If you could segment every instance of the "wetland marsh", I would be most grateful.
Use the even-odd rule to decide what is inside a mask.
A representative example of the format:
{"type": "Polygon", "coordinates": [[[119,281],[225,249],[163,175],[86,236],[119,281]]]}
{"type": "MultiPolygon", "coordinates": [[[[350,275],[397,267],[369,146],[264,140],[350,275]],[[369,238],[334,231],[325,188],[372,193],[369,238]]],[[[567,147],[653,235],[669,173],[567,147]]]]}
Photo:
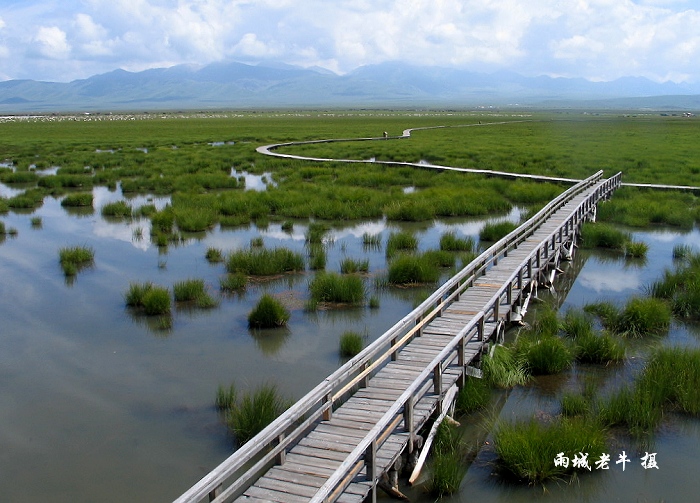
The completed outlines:
{"type": "MultiPolygon", "coordinates": [[[[440,282],[464,262],[467,239],[477,243],[486,222],[516,221],[560,192],[565,186],[484,178],[480,176],[391,167],[330,165],[263,158],[254,152],[256,146],[273,142],[333,137],[374,136],[419,125],[458,124],[492,120],[522,120],[519,114],[494,117],[467,113],[304,113],[294,114],[245,114],[110,121],[108,116],[60,122],[40,119],[4,124],[0,174],[0,221],[18,234],[0,236],[0,320],[2,395],[0,402],[0,491],[9,502],[27,498],[59,501],[170,501],[224,459],[235,445],[214,404],[217,387],[233,382],[243,392],[271,382],[288,398],[298,398],[343,363],[338,343],[345,332],[362,333],[365,344],[382,333],[433,289],[435,284],[395,287],[387,285],[389,236],[413,235],[416,255],[439,249],[441,241],[452,242],[454,266],[438,268],[440,282]],[[310,283],[319,272],[311,266],[312,240],[322,247],[326,264],[317,270],[335,273],[354,265],[366,291],[363,303],[309,310],[310,283]],[[246,288],[220,289],[230,253],[256,249],[284,248],[303,256],[303,270],[247,278],[246,288]],[[168,290],[197,279],[216,303],[206,308],[173,298],[167,324],[124,303],[130,284],[150,282],[168,290]],[[266,292],[282,302],[291,314],[284,328],[248,329],[248,314],[266,292]],[[90,247],[94,259],[71,276],[61,271],[59,248],[90,247]],[[79,209],[61,204],[67,194],[90,193],[93,204],[79,209]],[[102,208],[121,200],[131,208],[131,216],[103,215],[102,208]],[[223,261],[208,260],[209,249],[221,250],[223,261]]],[[[562,125],[541,121],[508,125],[505,130],[470,128],[427,130],[408,140],[335,145],[332,157],[388,157],[458,165],[470,158],[499,169],[529,166],[533,173],[579,176],[602,167],[610,174],[626,166],[625,182],[685,176],[683,184],[694,184],[700,147],[688,141],[698,131],[695,123],[671,119],[610,117],[589,122],[578,117],[562,125]],[[610,145],[611,137],[631,141],[610,145]]],[[[659,472],[638,467],[581,475],[577,484],[547,484],[547,492],[493,477],[494,452],[487,447],[477,451],[459,491],[444,501],[486,500],[650,501],[687,498],[700,490],[693,472],[700,457],[698,420],[671,413],[648,446],[658,452],[659,472]]],[[[604,299],[622,303],[662,276],[664,268],[673,266],[673,246],[684,245],[700,251],[697,199],[691,194],[667,194],[649,201],[645,191],[624,188],[599,214],[629,224],[620,214],[648,220],[656,228],[626,227],[634,240],[648,244],[646,260],[626,258],[616,251],[580,250],[571,268],[579,273],[557,284],[558,299],[548,299],[568,309],[604,299]]],[[[675,321],[664,338],[628,344],[625,363],[606,369],[577,364],[562,375],[540,377],[526,386],[495,393],[485,420],[481,412],[464,421],[467,438],[490,441],[484,428],[495,418],[558,416],[560,393],[578,388],[585,379],[599,380],[603,390],[640,369],[649,345],[666,344],[697,347],[699,334],[694,322],[675,321]]],[[[638,452],[637,440],[620,436],[612,451],[638,452]]],[[[412,495],[417,501],[434,501],[418,486],[412,495]]]]}

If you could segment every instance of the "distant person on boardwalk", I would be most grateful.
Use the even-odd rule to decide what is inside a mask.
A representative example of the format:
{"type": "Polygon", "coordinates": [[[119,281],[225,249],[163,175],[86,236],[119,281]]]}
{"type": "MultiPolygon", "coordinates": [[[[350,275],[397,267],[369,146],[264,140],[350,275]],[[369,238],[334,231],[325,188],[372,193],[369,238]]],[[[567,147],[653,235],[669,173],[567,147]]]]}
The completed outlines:
{"type": "Polygon", "coordinates": [[[383,137],[386,138],[388,138],[388,132],[384,131],[383,133],[383,137]]]}

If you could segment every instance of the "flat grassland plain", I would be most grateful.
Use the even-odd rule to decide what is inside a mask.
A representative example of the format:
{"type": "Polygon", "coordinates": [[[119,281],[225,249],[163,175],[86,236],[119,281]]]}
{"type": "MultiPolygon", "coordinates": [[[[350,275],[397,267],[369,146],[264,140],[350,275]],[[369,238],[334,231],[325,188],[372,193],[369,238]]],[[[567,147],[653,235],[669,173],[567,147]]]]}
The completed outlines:
{"type": "MultiPolygon", "coordinates": [[[[214,406],[216,387],[234,382],[241,393],[262,383],[275,383],[286,396],[298,398],[343,362],[337,351],[340,335],[352,329],[368,341],[381,334],[436,285],[389,286],[386,273],[394,261],[388,245],[405,236],[414,243],[396,255],[416,254],[440,263],[439,282],[469,260],[471,250],[438,250],[443,237],[478,241],[479,230],[488,220],[519,220],[564,190],[564,184],[526,181],[401,166],[309,162],[263,157],[254,148],[265,144],[324,139],[398,136],[405,128],[444,127],[414,131],[411,138],[282,147],[280,152],[314,157],[398,161],[582,179],[602,168],[607,176],[623,170],[623,182],[700,186],[700,120],[654,114],[421,111],[334,111],[52,116],[1,119],[0,126],[0,320],[2,399],[0,403],[0,491],[9,502],[28,497],[53,501],[166,501],[174,498],[222,460],[235,444],[214,406]],[[364,295],[341,308],[309,298],[313,278],[342,272],[352,259],[359,263],[364,295]],[[268,330],[247,329],[248,314],[264,293],[270,293],[291,311],[286,326],[268,330]],[[256,274],[233,263],[243,255],[263,256],[262,249],[290,258],[275,273],[256,274]],[[89,259],[62,271],[58,256],[61,249],[82,250],[89,259]],[[185,285],[196,285],[191,294],[177,293],[185,285]]],[[[652,242],[647,265],[603,252],[578,265],[592,267],[640,271],[646,283],[655,280],[671,262],[670,243],[694,243],[700,210],[695,193],[624,188],[600,208],[598,216],[652,242]],[[669,238],[648,238],[658,230],[669,238]]],[[[539,381],[513,393],[536,409],[593,370],[574,367],[551,389],[552,381],[539,381]]],[[[534,493],[517,485],[483,486],[484,498],[532,498],[534,493]]],[[[648,495],[677,483],[667,477],[687,459],[667,460],[648,495]]],[[[604,485],[633,491],[640,478],[619,474],[604,485]]],[[[585,295],[610,294],[620,302],[636,288],[589,289],[585,295]]],[[[489,478],[477,466],[462,496],[479,489],[474,477],[489,478]]],[[[676,435],[682,440],[698,438],[696,421],[676,435]]],[[[630,375],[639,365],[634,358],[617,370],[612,375],[630,375]]],[[[493,391],[493,400],[502,406],[508,395],[493,391]]],[[[587,487],[589,501],[605,496],[587,487]]],[[[576,499],[571,488],[556,497],[576,499]]],[[[644,355],[644,348],[633,346],[629,354],[644,355]]],[[[690,482],[678,494],[697,490],[690,482]]]]}

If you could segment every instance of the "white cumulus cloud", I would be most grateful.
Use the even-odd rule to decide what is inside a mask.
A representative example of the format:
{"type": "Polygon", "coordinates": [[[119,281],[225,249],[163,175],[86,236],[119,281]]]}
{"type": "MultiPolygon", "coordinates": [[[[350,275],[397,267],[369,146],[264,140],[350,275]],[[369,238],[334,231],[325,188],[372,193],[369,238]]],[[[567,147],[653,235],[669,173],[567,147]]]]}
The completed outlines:
{"type": "Polygon", "coordinates": [[[424,65],[456,66],[476,71],[514,70],[529,75],[543,74],[609,80],[626,75],[638,75],[655,79],[700,80],[700,72],[694,63],[700,59],[700,6],[693,0],[401,0],[27,0],[0,5],[0,46],[9,47],[3,71],[17,78],[68,78],[67,69],[75,79],[119,67],[132,70],[183,63],[205,64],[228,58],[252,63],[271,59],[305,66],[320,65],[342,73],[359,66],[397,60],[424,65]]]}
{"type": "Polygon", "coordinates": [[[37,55],[50,59],[65,59],[70,55],[71,47],[68,42],[66,33],[57,26],[48,27],[40,26],[32,40],[32,47],[37,55]]]}

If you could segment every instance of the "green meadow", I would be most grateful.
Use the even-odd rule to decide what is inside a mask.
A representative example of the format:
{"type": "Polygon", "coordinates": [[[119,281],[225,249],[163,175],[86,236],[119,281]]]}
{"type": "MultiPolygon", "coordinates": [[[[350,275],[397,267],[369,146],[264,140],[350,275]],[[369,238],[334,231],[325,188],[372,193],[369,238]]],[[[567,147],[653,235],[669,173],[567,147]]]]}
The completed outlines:
{"type": "MultiPolygon", "coordinates": [[[[411,138],[323,143],[280,148],[279,152],[321,157],[431,163],[457,167],[575,178],[583,178],[602,168],[608,176],[622,170],[625,182],[700,185],[700,122],[676,117],[611,115],[590,117],[577,113],[496,114],[384,112],[307,112],[194,115],[142,115],[133,120],[115,120],[110,114],[75,120],[39,120],[2,123],[3,144],[0,156],[16,169],[0,168],[0,183],[36,185],[28,193],[3,200],[0,207],[33,208],[47,195],[64,196],[65,205],[91,205],[82,195],[94,186],[121,187],[125,194],[173,195],[171,212],[181,231],[205,231],[218,223],[229,225],[292,218],[347,220],[385,217],[397,221],[424,221],[439,217],[484,215],[517,207],[540,207],[565,188],[559,184],[507,179],[390,165],[325,163],[262,157],[254,151],[260,144],[333,138],[379,137],[384,130],[395,136],[410,127],[447,126],[414,131],[411,138]],[[244,191],[245,179],[230,175],[232,170],[267,176],[270,183],[266,191],[244,191]],[[36,176],[47,168],[57,169],[54,176],[36,176]]],[[[693,194],[663,193],[625,188],[616,199],[600,208],[603,218],[634,226],[662,223],[688,228],[700,214],[693,194]]],[[[122,207],[113,205],[104,210],[109,213],[122,207]]]]}
{"type": "MultiPolygon", "coordinates": [[[[232,246],[228,241],[203,243],[197,254],[203,266],[171,280],[138,279],[123,286],[115,319],[128,318],[158,328],[163,340],[239,303],[249,303],[248,316],[227,319],[225,344],[233,342],[237,322],[243,320],[247,340],[266,348],[287,342],[292,350],[295,324],[324,320],[329,311],[348,327],[326,353],[345,358],[357,353],[379,333],[364,332],[359,326],[382,310],[397,310],[394,296],[432,289],[458,266],[468,263],[484,244],[447,229],[428,244],[424,234],[434,220],[463,222],[468,217],[500,217],[517,207],[529,215],[566,189],[566,183],[503,179],[495,176],[370,162],[349,164],[265,157],[254,151],[260,145],[331,138],[363,138],[400,135],[405,128],[442,126],[413,132],[410,138],[320,143],[282,147],[278,152],[316,157],[417,163],[581,179],[602,168],[607,176],[622,170],[624,182],[700,186],[700,121],[653,114],[641,115],[525,112],[311,111],[257,113],[141,114],[128,121],[109,115],[44,118],[1,123],[0,182],[8,188],[26,192],[0,197],[0,216],[32,214],[50,197],[60,201],[64,213],[122,224],[146,222],[133,237],[150,241],[155,256],[149,266],[158,276],[190,266],[174,250],[217,233],[244,228],[257,233],[232,246]],[[363,253],[381,256],[383,262],[370,261],[346,241],[333,250],[334,229],[386,219],[386,231],[366,230],[360,239],[363,253]],[[286,236],[307,228],[294,249],[271,243],[267,228],[279,228],[286,236]],[[129,199],[100,205],[91,190],[102,186],[129,199]],[[249,191],[244,173],[260,176],[264,187],[249,191]],[[163,208],[152,201],[160,196],[171,196],[163,208]]],[[[669,270],[642,295],[617,304],[601,300],[565,315],[540,308],[531,330],[521,330],[515,343],[496,347],[483,361],[484,380],[470,380],[458,406],[463,413],[483,414],[491,398],[585,369],[594,372],[620,369],[641,345],[663,339],[678,321],[697,321],[700,312],[696,281],[700,260],[691,249],[679,249],[675,270],[669,270]]],[[[491,424],[496,444],[493,463],[501,474],[535,484],[572,475],[553,468],[551,449],[539,451],[539,459],[528,459],[536,446],[567,439],[558,450],[590,446],[591,454],[605,450],[611,428],[635,426],[629,418],[639,411],[654,417],[638,431],[653,434],[663,415],[682,412],[697,416],[697,354],[681,355],[653,351],[649,366],[617,393],[595,401],[598,390],[558,390],[555,398],[561,413],[550,420],[491,424]],[[661,392],[650,388],[668,368],[667,359],[686,361],[688,379],[665,383],[661,392]],[[669,389],[675,394],[672,404],[656,400],[669,389]]],[[[659,227],[690,231],[700,220],[698,198],[692,191],[659,191],[625,187],[599,206],[598,224],[586,224],[580,248],[604,249],[615,261],[646,257],[647,245],[630,240],[635,230],[659,227]]],[[[272,384],[248,395],[221,386],[216,402],[230,433],[241,444],[288,406],[272,384]]],[[[99,283],[109,263],[104,248],[61,248],[56,241],[52,267],[57,256],[65,275],[99,283]]],[[[457,452],[445,452],[432,468],[444,481],[433,480],[432,494],[447,494],[458,491],[462,470],[453,466],[464,462],[464,449],[455,442],[457,452]]],[[[51,215],[33,216],[20,236],[53,232],[51,215]]],[[[498,240],[517,224],[501,221],[484,226],[480,241],[498,240]]],[[[12,229],[0,219],[0,245],[12,229]]],[[[123,275],[140,274],[125,267],[123,275]]],[[[254,375],[259,368],[241,369],[254,375]]],[[[270,372],[280,382],[286,377],[270,372]]]]}

